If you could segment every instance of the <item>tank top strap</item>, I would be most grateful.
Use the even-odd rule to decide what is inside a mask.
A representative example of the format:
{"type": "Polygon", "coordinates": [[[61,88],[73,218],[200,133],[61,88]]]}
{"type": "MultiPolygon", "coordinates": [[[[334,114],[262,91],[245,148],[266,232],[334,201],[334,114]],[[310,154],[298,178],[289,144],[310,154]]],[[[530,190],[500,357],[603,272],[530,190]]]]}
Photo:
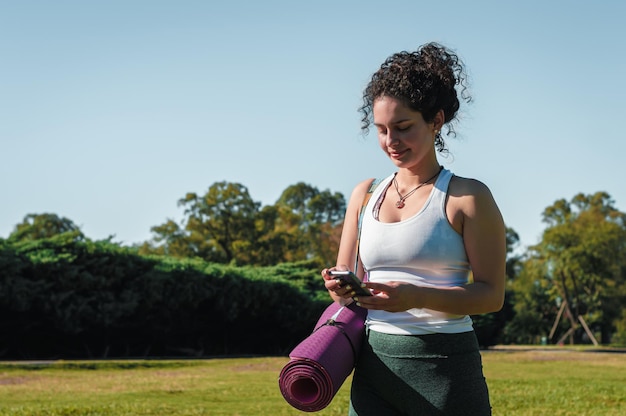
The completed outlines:
{"type": "Polygon", "coordinates": [[[452,172],[444,168],[439,175],[435,182],[432,197],[431,203],[433,207],[440,207],[444,208],[449,185],[450,181],[453,176],[452,172]]]}

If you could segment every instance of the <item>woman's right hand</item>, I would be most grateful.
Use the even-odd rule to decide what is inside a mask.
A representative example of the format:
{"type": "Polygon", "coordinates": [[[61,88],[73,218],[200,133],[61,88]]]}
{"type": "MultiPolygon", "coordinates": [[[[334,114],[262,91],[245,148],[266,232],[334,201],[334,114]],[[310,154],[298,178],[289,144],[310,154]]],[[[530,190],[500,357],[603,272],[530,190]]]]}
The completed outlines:
{"type": "Polygon", "coordinates": [[[355,293],[350,285],[346,285],[341,279],[331,276],[330,271],[337,270],[348,270],[347,266],[334,266],[336,267],[326,268],[321,271],[321,274],[324,280],[324,284],[332,298],[343,306],[347,305],[353,302],[352,298],[355,294],[355,293]]]}

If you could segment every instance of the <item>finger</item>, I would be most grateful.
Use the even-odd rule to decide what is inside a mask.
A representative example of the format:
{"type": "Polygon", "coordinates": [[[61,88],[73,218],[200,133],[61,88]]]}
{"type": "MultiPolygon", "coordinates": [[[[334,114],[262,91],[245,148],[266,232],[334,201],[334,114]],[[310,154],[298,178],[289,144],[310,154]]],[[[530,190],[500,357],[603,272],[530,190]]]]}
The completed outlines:
{"type": "Polygon", "coordinates": [[[351,288],[347,282],[339,278],[335,279],[336,283],[337,283],[338,287],[343,288],[345,287],[347,290],[351,289],[351,288]]]}
{"type": "Polygon", "coordinates": [[[349,298],[355,295],[355,293],[350,285],[346,285],[348,286],[338,288],[335,292],[338,296],[349,298]]]}
{"type": "Polygon", "coordinates": [[[357,304],[356,305],[364,308],[368,308],[371,307],[371,302],[369,302],[369,296],[352,296],[353,301],[357,304]]]}
{"type": "Polygon", "coordinates": [[[331,274],[330,276],[330,271],[334,270],[336,268],[324,268],[321,272],[322,277],[326,280],[331,280],[332,278],[331,274]]]}
{"type": "Polygon", "coordinates": [[[376,283],[367,281],[369,282],[363,282],[363,286],[369,289],[375,290],[377,291],[388,292],[391,288],[389,285],[381,283],[376,283]]]}

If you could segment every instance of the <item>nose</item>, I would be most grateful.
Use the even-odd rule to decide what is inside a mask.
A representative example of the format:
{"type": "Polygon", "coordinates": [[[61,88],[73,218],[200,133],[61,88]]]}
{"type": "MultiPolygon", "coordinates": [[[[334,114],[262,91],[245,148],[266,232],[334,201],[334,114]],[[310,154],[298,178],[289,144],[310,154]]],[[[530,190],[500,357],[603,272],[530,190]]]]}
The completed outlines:
{"type": "Polygon", "coordinates": [[[388,130],[385,140],[387,146],[392,148],[396,146],[399,142],[399,140],[396,133],[392,132],[392,130],[388,130]]]}

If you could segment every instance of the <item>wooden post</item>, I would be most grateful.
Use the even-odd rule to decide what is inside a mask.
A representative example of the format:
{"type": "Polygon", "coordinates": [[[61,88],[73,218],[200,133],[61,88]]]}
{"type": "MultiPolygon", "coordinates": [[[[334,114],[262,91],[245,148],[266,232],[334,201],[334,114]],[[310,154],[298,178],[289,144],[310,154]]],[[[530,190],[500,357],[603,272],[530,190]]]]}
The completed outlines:
{"type": "Polygon", "coordinates": [[[576,328],[572,327],[558,340],[557,344],[559,344],[563,343],[565,339],[569,336],[570,338],[570,343],[573,343],[572,338],[573,332],[576,330],[574,329],[576,328]]]}
{"type": "Polygon", "coordinates": [[[578,319],[582,325],[587,334],[590,338],[595,347],[599,345],[597,341],[590,330],[585,321],[581,315],[580,316],[579,314],[578,319]]]}
{"type": "Polygon", "coordinates": [[[560,307],[553,325],[549,335],[549,339],[552,339],[559,323],[563,312],[565,307],[565,301],[562,301],[560,307]]]}
{"type": "Polygon", "coordinates": [[[577,324],[574,318],[574,316],[566,300],[565,303],[565,314],[568,319],[569,319],[571,326],[571,331],[568,331],[569,335],[569,341],[570,345],[574,345],[574,332],[576,328],[577,330],[577,324]]]}
{"type": "MultiPolygon", "coordinates": [[[[573,345],[574,343],[573,337],[578,325],[568,305],[567,300],[563,300],[560,307],[550,332],[549,339],[552,339],[556,331],[558,325],[563,316],[564,312],[570,322],[571,328],[557,341],[557,345],[563,343],[565,339],[569,337],[569,343],[573,345]]],[[[591,340],[595,347],[599,345],[599,344],[583,318],[580,314],[577,319],[580,323],[591,340]]]]}

